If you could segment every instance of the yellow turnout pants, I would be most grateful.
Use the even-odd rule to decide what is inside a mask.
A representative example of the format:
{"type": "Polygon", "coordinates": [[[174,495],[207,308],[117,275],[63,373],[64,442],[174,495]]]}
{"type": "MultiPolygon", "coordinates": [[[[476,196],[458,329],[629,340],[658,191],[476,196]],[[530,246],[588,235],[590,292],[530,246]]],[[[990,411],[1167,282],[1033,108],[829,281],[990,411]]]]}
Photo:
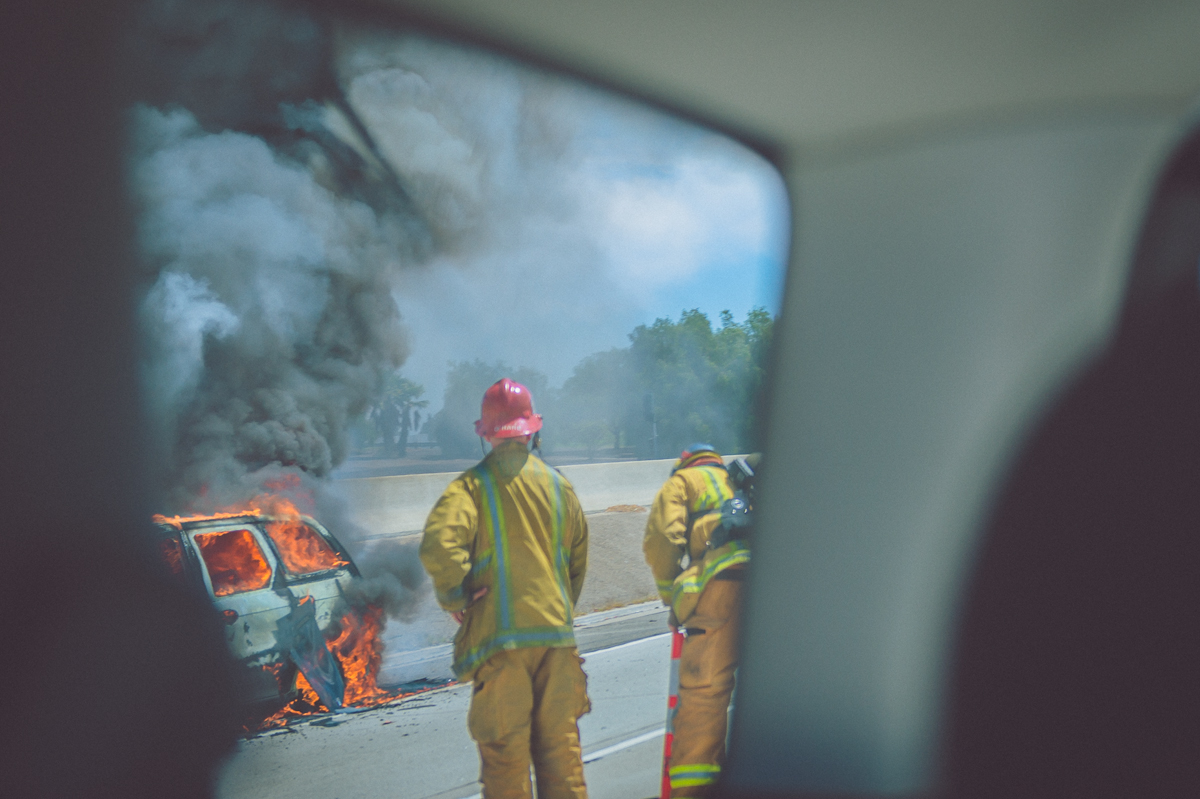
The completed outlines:
{"type": "Polygon", "coordinates": [[[713,579],[708,583],[700,597],[695,611],[683,625],[689,632],[681,651],[678,707],[674,720],[674,739],[669,765],[672,797],[706,797],[720,774],[725,755],[728,707],[735,682],[742,582],[725,579],[713,579]]]}
{"type": "Polygon", "coordinates": [[[530,765],[536,774],[538,799],[587,799],[577,721],[591,707],[586,693],[586,679],[575,647],[532,647],[500,651],[487,659],[474,674],[474,691],[468,717],[468,729],[479,748],[484,799],[531,799],[530,765]]]}

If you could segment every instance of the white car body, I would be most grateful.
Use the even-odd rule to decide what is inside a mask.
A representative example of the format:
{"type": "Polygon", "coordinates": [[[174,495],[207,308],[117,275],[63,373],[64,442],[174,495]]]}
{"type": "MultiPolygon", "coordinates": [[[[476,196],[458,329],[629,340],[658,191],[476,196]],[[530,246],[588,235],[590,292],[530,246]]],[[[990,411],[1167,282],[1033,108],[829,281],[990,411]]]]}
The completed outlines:
{"type": "Polygon", "coordinates": [[[247,683],[243,688],[247,701],[270,701],[291,693],[295,667],[281,638],[279,622],[309,596],[315,604],[316,623],[323,634],[347,611],[344,590],[359,572],[346,550],[328,530],[310,517],[301,517],[300,522],[323,539],[343,564],[298,575],[287,568],[280,548],[268,533],[268,526],[277,520],[269,516],[245,515],[162,523],[158,526],[167,536],[163,543],[164,550],[177,547],[181,557],[178,571],[194,583],[201,583],[216,608],[226,619],[226,642],[233,657],[244,666],[247,683]],[[211,556],[206,557],[204,542],[223,535],[239,536],[242,541],[251,542],[265,562],[268,573],[250,587],[231,589],[223,580],[218,567],[211,556]]]}

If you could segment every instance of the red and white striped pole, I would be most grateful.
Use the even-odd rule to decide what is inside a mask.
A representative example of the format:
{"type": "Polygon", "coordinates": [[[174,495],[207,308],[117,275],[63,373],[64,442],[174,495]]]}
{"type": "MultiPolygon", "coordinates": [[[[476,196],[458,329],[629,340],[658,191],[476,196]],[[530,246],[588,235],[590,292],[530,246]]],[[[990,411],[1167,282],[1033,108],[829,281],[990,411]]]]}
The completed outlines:
{"type": "Polygon", "coordinates": [[[665,728],[661,791],[660,799],[669,799],[671,792],[671,783],[669,770],[674,734],[674,721],[678,706],[680,679],[680,661],[685,634],[682,628],[673,629],[669,684],[668,707],[665,728]]]}

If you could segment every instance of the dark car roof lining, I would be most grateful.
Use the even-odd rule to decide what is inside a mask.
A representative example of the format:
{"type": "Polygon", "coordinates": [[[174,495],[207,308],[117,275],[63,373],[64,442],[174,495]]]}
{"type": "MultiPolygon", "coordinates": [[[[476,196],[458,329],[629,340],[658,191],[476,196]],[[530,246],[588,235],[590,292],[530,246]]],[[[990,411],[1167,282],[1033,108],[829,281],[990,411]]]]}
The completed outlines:
{"type": "Polygon", "coordinates": [[[1197,629],[1200,505],[1200,361],[1200,128],[1184,137],[1160,174],[1133,255],[1121,321],[1107,349],[1047,407],[1001,486],[964,599],[942,747],[944,755],[939,795],[1088,796],[1185,795],[1200,783],[1200,765],[1190,753],[1200,738],[1195,720],[1200,712],[1200,681],[1184,665],[1200,657],[1197,629]]]}

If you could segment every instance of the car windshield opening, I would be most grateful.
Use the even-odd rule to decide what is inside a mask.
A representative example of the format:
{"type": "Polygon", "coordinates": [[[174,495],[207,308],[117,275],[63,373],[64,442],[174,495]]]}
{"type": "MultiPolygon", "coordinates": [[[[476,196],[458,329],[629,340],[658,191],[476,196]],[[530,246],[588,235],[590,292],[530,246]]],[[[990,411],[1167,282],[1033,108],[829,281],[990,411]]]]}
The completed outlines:
{"type": "Polygon", "coordinates": [[[265,529],[275,546],[283,562],[286,572],[293,577],[347,566],[347,561],[339,556],[322,536],[310,526],[297,519],[282,519],[264,525],[265,529]]]}

